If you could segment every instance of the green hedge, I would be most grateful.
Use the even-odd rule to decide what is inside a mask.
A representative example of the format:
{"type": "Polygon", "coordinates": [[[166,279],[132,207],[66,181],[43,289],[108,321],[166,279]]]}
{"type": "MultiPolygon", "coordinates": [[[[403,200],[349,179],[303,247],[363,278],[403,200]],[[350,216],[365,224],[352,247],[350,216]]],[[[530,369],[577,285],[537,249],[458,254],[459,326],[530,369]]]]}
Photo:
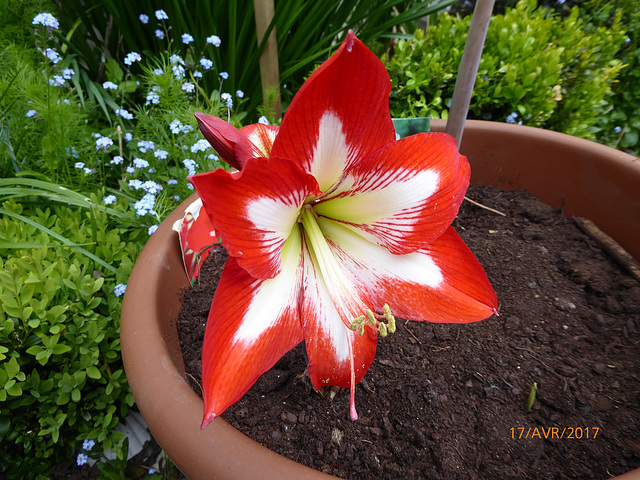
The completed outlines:
{"type": "MultiPolygon", "coordinates": [[[[575,7],[565,19],[554,15],[548,9],[538,8],[534,0],[522,0],[505,14],[492,17],[484,47],[468,118],[515,122],[551,129],[591,139],[595,131],[594,126],[599,113],[596,108],[601,106],[623,64],[614,57],[625,38],[618,16],[609,27],[587,28],[575,7]]],[[[417,31],[414,38],[399,42],[390,60],[385,59],[392,80],[391,111],[394,117],[423,116],[446,119],[471,19],[444,14],[425,32],[417,31]]]]}
{"type": "Polygon", "coordinates": [[[12,201],[3,203],[4,214],[0,220],[0,462],[4,474],[10,478],[26,478],[46,473],[53,463],[71,458],[85,439],[93,439],[106,450],[121,438],[113,429],[134,402],[121,363],[119,332],[119,314],[121,299],[114,294],[115,283],[126,282],[138,247],[123,241],[118,230],[109,227],[107,214],[99,211],[84,211],[63,207],[57,211],[32,209],[33,214],[25,213],[19,204],[12,201]],[[62,243],[34,225],[23,221],[20,216],[65,238],[120,270],[125,275],[121,279],[107,269],[103,270],[78,250],[62,243]]]}

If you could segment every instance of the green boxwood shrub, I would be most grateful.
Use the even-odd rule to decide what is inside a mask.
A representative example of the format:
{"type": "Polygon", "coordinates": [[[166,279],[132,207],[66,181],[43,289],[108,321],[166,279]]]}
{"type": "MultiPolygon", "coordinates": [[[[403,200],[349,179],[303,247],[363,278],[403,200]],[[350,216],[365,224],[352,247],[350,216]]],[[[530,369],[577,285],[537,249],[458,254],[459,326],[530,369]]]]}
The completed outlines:
{"type": "Polygon", "coordinates": [[[9,215],[0,217],[0,462],[2,472],[9,478],[31,478],[46,473],[53,463],[71,458],[85,439],[92,439],[107,451],[122,437],[113,430],[133,402],[121,362],[119,332],[120,298],[114,294],[115,284],[126,281],[138,248],[134,244],[123,241],[118,230],[110,228],[106,212],[82,211],[63,206],[54,211],[35,208],[23,214],[21,205],[9,200],[2,205],[6,212],[20,215],[59,234],[104,260],[123,273],[123,279],[97,265],[74,248],[64,245],[41,230],[9,215]]]}
{"type": "MultiPolygon", "coordinates": [[[[470,108],[469,118],[515,122],[552,129],[587,138],[593,137],[593,126],[599,113],[595,108],[602,105],[612,83],[623,65],[613,57],[625,39],[618,17],[609,28],[601,27],[587,30],[576,7],[564,18],[554,15],[547,9],[537,7],[535,0],[522,0],[505,14],[492,17],[483,51],[470,108]]],[[[447,118],[456,78],[472,17],[461,18],[443,14],[426,32],[416,31],[414,38],[400,41],[390,59],[385,58],[392,81],[391,112],[393,117],[428,116],[435,118],[447,118]]]]}
{"type": "Polygon", "coordinates": [[[598,122],[599,131],[597,136],[610,146],[626,150],[635,155],[640,155],[640,94],[640,3],[635,0],[612,0],[605,2],[591,0],[580,6],[589,22],[596,26],[611,26],[621,16],[621,24],[626,34],[623,44],[616,56],[623,62],[624,66],[612,88],[612,95],[608,98],[598,122]]]}

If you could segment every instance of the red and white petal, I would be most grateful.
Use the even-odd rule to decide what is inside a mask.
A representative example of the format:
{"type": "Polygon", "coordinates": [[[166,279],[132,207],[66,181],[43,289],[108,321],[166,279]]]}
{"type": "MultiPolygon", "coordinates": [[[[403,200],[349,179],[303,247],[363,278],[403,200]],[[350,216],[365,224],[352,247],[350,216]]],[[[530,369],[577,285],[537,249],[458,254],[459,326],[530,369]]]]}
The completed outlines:
{"type": "Polygon", "coordinates": [[[240,129],[240,132],[245,135],[250,142],[256,147],[259,154],[255,156],[270,157],[273,144],[278,133],[279,127],[258,123],[254,124],[248,125],[240,129]]]}
{"type": "Polygon", "coordinates": [[[276,277],[280,270],[280,256],[282,247],[296,225],[300,209],[306,198],[319,193],[315,179],[302,171],[290,161],[278,161],[273,158],[250,159],[239,173],[231,174],[221,169],[189,177],[203,202],[205,210],[229,255],[235,257],[240,265],[256,278],[263,279],[276,277]]]}
{"type": "Polygon", "coordinates": [[[202,428],[242,397],[261,375],[270,368],[287,352],[303,339],[299,308],[302,263],[301,258],[301,237],[299,233],[294,234],[283,254],[282,271],[276,278],[265,280],[257,280],[248,274],[232,256],[228,259],[213,300],[207,324],[203,348],[202,367],[203,395],[205,410],[202,428]]]}
{"type": "Polygon", "coordinates": [[[322,190],[326,191],[339,179],[346,165],[356,162],[395,140],[395,132],[389,112],[388,99],[390,88],[389,76],[380,60],[356,38],[350,31],[346,39],[333,56],[319,67],[302,86],[288,108],[273,146],[273,155],[284,157],[296,162],[306,171],[315,175],[322,190]]]}
{"type": "Polygon", "coordinates": [[[384,248],[368,241],[340,223],[320,218],[318,223],[341,260],[367,287],[377,310],[382,312],[382,307],[386,302],[394,315],[405,319],[435,322],[464,323],[482,320],[495,313],[497,306],[496,295],[482,267],[452,227],[425,248],[405,255],[394,255],[384,248]]]}
{"type": "Polygon", "coordinates": [[[248,159],[263,156],[261,150],[248,139],[245,134],[235,127],[223,120],[215,116],[199,112],[195,112],[195,116],[198,122],[199,128],[207,140],[223,159],[230,165],[241,171],[248,159]]]}
{"type": "Polygon", "coordinates": [[[314,210],[320,215],[343,222],[362,235],[398,254],[410,253],[430,243],[444,232],[456,216],[469,183],[470,170],[467,158],[459,154],[453,137],[440,133],[414,135],[392,143],[348,169],[338,189],[314,206],[314,210]]]}
{"type": "Polygon", "coordinates": [[[203,207],[202,201],[198,198],[192,204],[188,206],[182,219],[175,222],[173,229],[178,232],[182,252],[183,262],[187,276],[191,282],[197,277],[202,264],[209,255],[212,248],[217,242],[217,235],[203,207]]]}
{"type": "MultiPolygon", "coordinates": [[[[304,263],[302,292],[304,292],[301,309],[301,320],[309,364],[309,375],[316,391],[325,386],[352,387],[351,410],[353,419],[357,418],[353,401],[353,389],[369,369],[375,357],[377,330],[366,326],[363,336],[359,335],[347,326],[357,317],[364,314],[367,308],[368,296],[363,287],[353,284],[350,289],[344,289],[342,298],[336,298],[336,293],[332,292],[321,272],[314,254],[303,243],[304,263]],[[363,298],[358,297],[358,287],[363,298]]],[[[351,274],[346,270],[340,273],[344,274],[343,285],[348,285],[351,274]]]]}

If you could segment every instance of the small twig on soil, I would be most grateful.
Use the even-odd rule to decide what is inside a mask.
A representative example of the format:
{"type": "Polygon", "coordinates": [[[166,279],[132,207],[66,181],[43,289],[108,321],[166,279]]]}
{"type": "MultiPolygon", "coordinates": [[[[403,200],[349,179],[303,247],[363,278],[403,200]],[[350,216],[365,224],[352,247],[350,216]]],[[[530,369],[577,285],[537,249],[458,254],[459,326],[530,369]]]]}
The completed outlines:
{"type": "Polygon", "coordinates": [[[420,344],[422,344],[422,342],[405,326],[407,325],[403,325],[403,326],[410,335],[420,344]]]}
{"type": "Polygon", "coordinates": [[[597,227],[594,223],[587,219],[578,217],[573,217],[574,222],[583,232],[598,242],[603,249],[618,263],[630,273],[634,278],[640,282],[640,264],[624,249],[612,238],[597,227]]]}
{"type": "Polygon", "coordinates": [[[497,210],[482,204],[471,199],[466,196],[463,198],[474,205],[489,211],[496,214],[507,217],[506,216],[506,214],[497,210]]]}

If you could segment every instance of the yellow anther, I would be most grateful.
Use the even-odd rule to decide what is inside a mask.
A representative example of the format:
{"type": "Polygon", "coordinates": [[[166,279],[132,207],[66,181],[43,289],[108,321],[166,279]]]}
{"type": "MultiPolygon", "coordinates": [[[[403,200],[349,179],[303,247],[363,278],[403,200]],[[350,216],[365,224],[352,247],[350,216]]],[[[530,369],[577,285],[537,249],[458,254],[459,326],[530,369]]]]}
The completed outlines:
{"type": "Polygon", "coordinates": [[[382,337],[386,337],[388,333],[387,331],[387,327],[384,323],[380,322],[378,325],[378,329],[380,334],[382,337]]]}
{"type": "Polygon", "coordinates": [[[389,333],[395,333],[396,329],[396,324],[395,319],[392,315],[388,320],[388,324],[387,326],[389,333]]]}
{"type": "Polygon", "coordinates": [[[375,327],[377,322],[377,321],[372,311],[371,310],[367,310],[366,313],[369,323],[372,327],[375,327]]]}
{"type": "Polygon", "coordinates": [[[350,325],[349,328],[353,330],[358,330],[363,323],[364,325],[365,320],[365,316],[364,315],[354,319],[350,325]]]}

